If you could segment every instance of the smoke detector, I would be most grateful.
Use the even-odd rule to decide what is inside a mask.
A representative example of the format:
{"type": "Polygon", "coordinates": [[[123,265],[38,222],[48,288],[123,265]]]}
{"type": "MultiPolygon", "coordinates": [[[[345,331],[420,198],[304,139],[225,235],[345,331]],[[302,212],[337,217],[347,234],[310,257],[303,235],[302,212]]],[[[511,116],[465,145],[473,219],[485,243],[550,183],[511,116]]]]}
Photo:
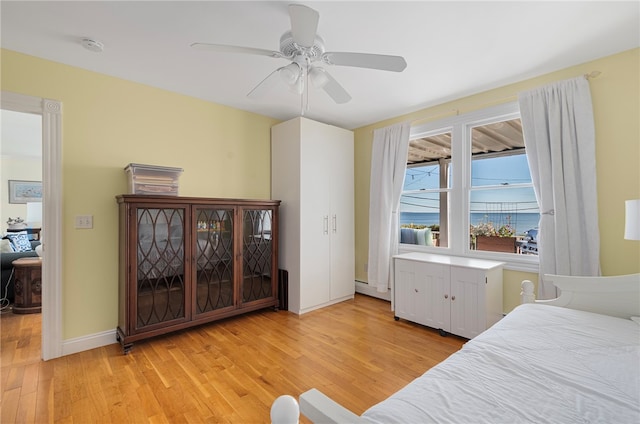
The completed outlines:
{"type": "Polygon", "coordinates": [[[89,38],[83,38],[81,41],[81,45],[88,50],[96,53],[100,53],[103,51],[104,47],[103,43],[99,41],[89,38]]]}

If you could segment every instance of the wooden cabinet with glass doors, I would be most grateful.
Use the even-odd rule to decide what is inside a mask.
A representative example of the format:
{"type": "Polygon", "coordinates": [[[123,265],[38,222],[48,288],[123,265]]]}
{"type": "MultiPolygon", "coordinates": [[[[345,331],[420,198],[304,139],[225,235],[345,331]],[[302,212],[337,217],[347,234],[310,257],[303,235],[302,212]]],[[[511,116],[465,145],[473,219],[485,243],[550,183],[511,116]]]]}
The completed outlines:
{"type": "Polygon", "coordinates": [[[118,197],[120,220],[119,320],[117,338],[126,354],[136,341],[266,307],[278,308],[277,277],[277,230],[279,201],[155,196],[123,195],[118,197]]]}

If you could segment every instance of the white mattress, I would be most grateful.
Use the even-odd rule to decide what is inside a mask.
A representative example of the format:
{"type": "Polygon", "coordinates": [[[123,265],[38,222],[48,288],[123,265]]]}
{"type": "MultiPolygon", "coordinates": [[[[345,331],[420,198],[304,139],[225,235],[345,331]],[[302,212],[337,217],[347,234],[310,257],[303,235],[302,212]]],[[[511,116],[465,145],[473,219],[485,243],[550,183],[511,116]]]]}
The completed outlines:
{"type": "Polygon", "coordinates": [[[370,408],[362,416],[366,421],[383,424],[398,423],[515,423],[519,422],[588,423],[640,423],[640,325],[634,321],[552,306],[527,304],[518,307],[490,329],[465,344],[462,349],[384,401],[370,408]]]}

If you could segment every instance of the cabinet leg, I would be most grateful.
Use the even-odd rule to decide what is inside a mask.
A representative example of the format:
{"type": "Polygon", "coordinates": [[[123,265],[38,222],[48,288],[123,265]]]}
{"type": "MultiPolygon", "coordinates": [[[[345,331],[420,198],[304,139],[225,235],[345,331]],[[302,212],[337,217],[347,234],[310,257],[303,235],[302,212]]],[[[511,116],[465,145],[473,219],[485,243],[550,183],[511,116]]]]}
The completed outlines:
{"type": "Polygon", "coordinates": [[[124,334],[118,326],[116,333],[116,337],[117,341],[121,344],[123,351],[123,352],[126,356],[132,348],[133,347],[133,343],[125,343],[125,339],[126,339],[124,334]]]}
{"type": "Polygon", "coordinates": [[[397,321],[399,321],[400,318],[398,316],[394,316],[394,320],[397,321]]]}
{"type": "Polygon", "coordinates": [[[448,332],[442,329],[439,329],[439,332],[440,336],[445,337],[448,335],[448,332]]]}
{"type": "Polygon", "coordinates": [[[123,344],[123,354],[126,355],[129,353],[133,346],[133,343],[129,343],[127,344],[123,344]]]}

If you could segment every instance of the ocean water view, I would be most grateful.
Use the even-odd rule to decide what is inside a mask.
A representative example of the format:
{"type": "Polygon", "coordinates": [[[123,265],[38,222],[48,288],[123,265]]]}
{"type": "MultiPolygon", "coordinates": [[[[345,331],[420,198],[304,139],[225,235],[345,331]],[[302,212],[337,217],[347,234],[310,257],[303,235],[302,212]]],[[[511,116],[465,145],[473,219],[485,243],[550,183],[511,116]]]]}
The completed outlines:
{"type": "MultiPolygon", "coordinates": [[[[476,225],[482,222],[492,222],[496,228],[509,223],[515,229],[516,235],[521,235],[530,229],[537,228],[540,217],[539,213],[493,213],[489,214],[483,213],[471,213],[471,224],[476,225]]],[[[400,225],[405,224],[428,225],[439,224],[439,213],[405,212],[400,212],[400,225]]]]}

